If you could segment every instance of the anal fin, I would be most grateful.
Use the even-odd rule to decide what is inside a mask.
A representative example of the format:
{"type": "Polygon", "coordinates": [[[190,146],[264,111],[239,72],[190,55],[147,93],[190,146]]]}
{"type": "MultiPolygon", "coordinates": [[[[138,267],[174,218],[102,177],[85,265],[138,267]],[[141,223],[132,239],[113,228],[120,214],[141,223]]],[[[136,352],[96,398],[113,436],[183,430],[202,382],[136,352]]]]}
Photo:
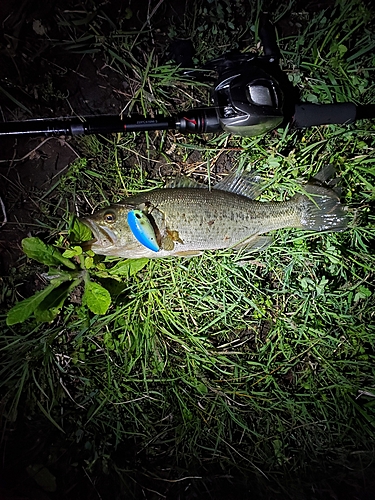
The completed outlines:
{"type": "Polygon", "coordinates": [[[180,250],[182,251],[175,252],[174,254],[175,256],[188,257],[186,258],[202,255],[203,251],[195,250],[180,250]]]}
{"type": "Polygon", "coordinates": [[[239,243],[232,248],[238,250],[244,250],[247,252],[257,252],[262,251],[272,244],[273,240],[270,236],[263,236],[255,235],[239,243]]]}

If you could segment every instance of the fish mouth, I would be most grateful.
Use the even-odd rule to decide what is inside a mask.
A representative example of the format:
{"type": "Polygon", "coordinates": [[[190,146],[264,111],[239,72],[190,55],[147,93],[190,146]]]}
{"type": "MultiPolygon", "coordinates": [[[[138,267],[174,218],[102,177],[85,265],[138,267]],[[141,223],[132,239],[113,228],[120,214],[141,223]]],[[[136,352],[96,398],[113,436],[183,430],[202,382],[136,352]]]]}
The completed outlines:
{"type": "Polygon", "coordinates": [[[89,228],[93,234],[94,238],[85,244],[95,251],[95,248],[104,248],[113,246],[117,243],[118,239],[115,234],[112,230],[104,226],[99,225],[89,218],[79,219],[82,223],[89,227],[89,228]]]}

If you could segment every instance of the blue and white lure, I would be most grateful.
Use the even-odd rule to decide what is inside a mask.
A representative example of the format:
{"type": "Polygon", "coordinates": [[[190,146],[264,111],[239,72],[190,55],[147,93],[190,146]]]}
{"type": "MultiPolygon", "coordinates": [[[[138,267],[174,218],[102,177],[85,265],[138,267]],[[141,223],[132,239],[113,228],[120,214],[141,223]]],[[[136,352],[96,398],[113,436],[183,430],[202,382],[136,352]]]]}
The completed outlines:
{"type": "Polygon", "coordinates": [[[157,252],[160,250],[156,237],[154,229],[150,221],[145,213],[140,210],[133,210],[128,213],[127,218],[128,225],[134,236],[141,244],[150,250],[157,252]]]}

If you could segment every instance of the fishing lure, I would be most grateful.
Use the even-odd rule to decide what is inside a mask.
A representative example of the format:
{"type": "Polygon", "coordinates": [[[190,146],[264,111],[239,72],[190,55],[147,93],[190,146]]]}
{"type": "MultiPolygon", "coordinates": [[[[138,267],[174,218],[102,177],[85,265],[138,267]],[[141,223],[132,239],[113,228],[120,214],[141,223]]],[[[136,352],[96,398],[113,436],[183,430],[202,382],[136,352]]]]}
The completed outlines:
{"type": "Polygon", "coordinates": [[[155,232],[150,221],[145,213],[140,210],[133,210],[128,213],[127,217],[127,221],[130,229],[135,238],[144,246],[150,250],[157,252],[160,250],[156,237],[155,232]]]}

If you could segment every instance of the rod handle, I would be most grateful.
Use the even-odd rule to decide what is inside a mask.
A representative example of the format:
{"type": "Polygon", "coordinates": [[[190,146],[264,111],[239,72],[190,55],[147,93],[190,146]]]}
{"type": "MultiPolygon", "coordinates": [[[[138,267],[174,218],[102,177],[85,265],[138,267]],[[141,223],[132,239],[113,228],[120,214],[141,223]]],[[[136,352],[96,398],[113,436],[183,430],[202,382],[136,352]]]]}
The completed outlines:
{"type": "Polygon", "coordinates": [[[305,128],[313,126],[329,124],[346,124],[353,123],[357,118],[357,106],[352,103],[319,104],[304,103],[295,106],[295,113],[292,122],[295,128],[305,128]]]}

